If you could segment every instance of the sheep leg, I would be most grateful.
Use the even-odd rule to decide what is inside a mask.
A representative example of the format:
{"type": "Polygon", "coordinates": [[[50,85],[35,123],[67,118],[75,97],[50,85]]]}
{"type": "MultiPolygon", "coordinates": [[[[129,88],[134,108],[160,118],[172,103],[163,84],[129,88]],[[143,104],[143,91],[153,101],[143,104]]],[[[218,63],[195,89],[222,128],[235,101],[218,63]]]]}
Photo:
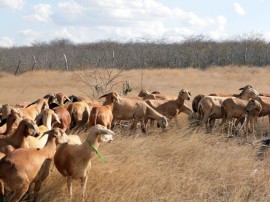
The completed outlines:
{"type": "Polygon", "coordinates": [[[140,120],[141,125],[141,129],[143,133],[147,133],[146,126],[144,123],[144,120],[140,120]]]}
{"type": "Polygon", "coordinates": [[[11,202],[16,202],[20,200],[27,191],[29,187],[29,184],[25,183],[23,185],[22,183],[20,189],[16,190],[9,200],[11,202]]]}
{"type": "Polygon", "coordinates": [[[88,176],[84,177],[86,178],[81,178],[81,182],[82,196],[82,202],[84,202],[85,193],[86,187],[86,181],[87,183],[88,176]]]}
{"type": "Polygon", "coordinates": [[[72,197],[72,177],[68,176],[70,177],[67,177],[67,187],[70,200],[72,197]]]}
{"type": "Polygon", "coordinates": [[[209,121],[209,132],[211,133],[215,123],[215,119],[214,118],[210,118],[209,121]]]}
{"type": "Polygon", "coordinates": [[[37,201],[38,194],[41,187],[42,181],[38,181],[35,183],[34,194],[34,200],[32,201],[37,201]]]}
{"type": "Polygon", "coordinates": [[[132,130],[137,128],[137,123],[139,122],[138,118],[135,118],[134,121],[130,127],[131,131],[132,130]]]}

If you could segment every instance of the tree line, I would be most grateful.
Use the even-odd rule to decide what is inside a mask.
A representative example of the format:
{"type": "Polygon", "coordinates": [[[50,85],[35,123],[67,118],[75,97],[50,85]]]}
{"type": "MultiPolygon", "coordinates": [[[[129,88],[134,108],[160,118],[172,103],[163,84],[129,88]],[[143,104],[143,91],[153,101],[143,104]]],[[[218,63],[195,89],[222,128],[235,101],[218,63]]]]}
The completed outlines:
{"type": "Polygon", "coordinates": [[[0,71],[4,71],[18,74],[27,71],[38,69],[69,70],[76,70],[95,67],[128,69],[135,68],[184,68],[188,67],[199,68],[206,68],[212,66],[226,66],[230,65],[243,66],[265,66],[270,64],[270,44],[259,36],[242,36],[220,42],[207,39],[207,37],[199,35],[199,36],[190,37],[178,43],[169,43],[165,41],[143,42],[127,42],[123,43],[108,40],[92,43],[76,44],[67,39],[58,39],[48,42],[36,42],[29,46],[6,48],[0,48],[0,71]]]}

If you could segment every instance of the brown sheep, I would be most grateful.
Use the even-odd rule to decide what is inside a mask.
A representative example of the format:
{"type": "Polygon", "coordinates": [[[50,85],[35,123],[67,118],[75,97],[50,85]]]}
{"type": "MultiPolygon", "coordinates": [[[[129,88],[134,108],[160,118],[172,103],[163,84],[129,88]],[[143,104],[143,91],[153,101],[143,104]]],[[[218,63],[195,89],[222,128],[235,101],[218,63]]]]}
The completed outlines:
{"type": "Polygon", "coordinates": [[[46,132],[49,134],[47,143],[45,147],[41,149],[27,148],[20,148],[8,153],[5,157],[0,160],[0,179],[13,193],[8,201],[19,201],[27,191],[29,189],[30,185],[34,184],[34,200],[37,200],[38,193],[40,189],[43,182],[47,177],[49,175],[53,157],[55,153],[57,144],[62,143],[69,141],[66,135],[60,128],[55,128],[50,131],[46,132]]]}
{"type": "Polygon", "coordinates": [[[58,115],[60,122],[56,121],[53,123],[53,127],[58,127],[64,130],[65,132],[68,128],[69,129],[71,122],[71,117],[69,111],[64,107],[66,106],[60,106],[56,107],[52,109],[55,113],[56,114],[58,115]]]}
{"type": "Polygon", "coordinates": [[[179,94],[176,100],[146,100],[146,103],[158,112],[167,117],[168,118],[172,118],[177,116],[180,112],[184,104],[184,100],[190,100],[190,97],[191,95],[189,91],[182,89],[179,93],[179,94]]]}
{"type": "Polygon", "coordinates": [[[15,148],[19,148],[21,147],[28,148],[30,147],[26,139],[27,136],[34,136],[40,133],[37,126],[35,122],[32,120],[28,118],[25,119],[24,119],[20,122],[18,127],[14,133],[14,134],[5,138],[0,139],[0,151],[3,152],[4,152],[5,148],[4,147],[8,145],[10,145],[14,147],[15,148]]]}
{"type": "Polygon", "coordinates": [[[88,123],[90,114],[90,112],[92,108],[92,104],[91,107],[91,109],[89,104],[83,101],[81,102],[75,102],[68,105],[67,109],[70,114],[71,118],[71,124],[70,129],[76,128],[80,128],[84,126],[88,123]]]}
{"type": "Polygon", "coordinates": [[[8,116],[4,120],[3,119],[1,123],[4,122],[6,123],[6,129],[4,133],[0,135],[4,135],[4,136],[13,134],[14,132],[17,128],[20,122],[23,118],[23,116],[19,111],[14,108],[13,108],[8,116]]]}
{"type": "Polygon", "coordinates": [[[115,92],[111,92],[100,97],[99,99],[106,97],[106,105],[102,106],[97,106],[92,108],[89,119],[89,127],[94,126],[98,124],[100,124],[108,128],[109,130],[111,127],[112,122],[113,118],[113,114],[112,113],[114,105],[114,102],[119,102],[119,97],[117,93],[115,92]]]}

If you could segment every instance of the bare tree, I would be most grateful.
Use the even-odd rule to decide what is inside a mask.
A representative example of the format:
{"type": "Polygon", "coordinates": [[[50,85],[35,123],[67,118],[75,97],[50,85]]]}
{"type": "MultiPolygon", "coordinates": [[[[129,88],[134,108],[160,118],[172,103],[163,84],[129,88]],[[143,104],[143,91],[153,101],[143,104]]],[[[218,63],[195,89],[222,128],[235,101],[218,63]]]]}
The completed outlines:
{"type": "Polygon", "coordinates": [[[104,94],[109,92],[113,90],[116,85],[121,83],[124,81],[119,81],[119,79],[124,69],[116,69],[118,70],[99,68],[95,68],[97,69],[91,69],[86,71],[86,70],[80,73],[74,73],[79,79],[81,81],[87,85],[93,97],[96,97],[100,95],[100,94],[104,94]]]}

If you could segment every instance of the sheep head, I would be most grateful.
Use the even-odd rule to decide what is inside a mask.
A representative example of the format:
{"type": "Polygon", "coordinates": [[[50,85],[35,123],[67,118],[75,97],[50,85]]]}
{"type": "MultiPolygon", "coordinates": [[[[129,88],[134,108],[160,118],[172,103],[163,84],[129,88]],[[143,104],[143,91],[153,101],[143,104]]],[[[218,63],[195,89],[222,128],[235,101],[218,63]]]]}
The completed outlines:
{"type": "Polygon", "coordinates": [[[140,91],[138,95],[138,97],[145,97],[145,96],[150,94],[151,93],[146,90],[144,89],[140,91]]]}
{"type": "Polygon", "coordinates": [[[57,128],[50,129],[52,130],[47,131],[44,133],[43,134],[40,138],[41,138],[45,135],[48,134],[49,136],[48,135],[48,140],[52,138],[56,138],[56,144],[62,144],[67,143],[69,139],[66,133],[61,129],[56,127],[57,128]]]}
{"type": "Polygon", "coordinates": [[[106,98],[106,103],[111,103],[115,101],[118,103],[120,102],[119,96],[116,92],[113,92],[105,94],[98,98],[101,99],[102,98],[106,98]]]}
{"type": "Polygon", "coordinates": [[[191,94],[188,90],[183,89],[179,92],[179,96],[177,97],[180,97],[185,100],[190,100],[191,94]]]}
{"type": "Polygon", "coordinates": [[[106,127],[99,124],[96,125],[91,127],[89,132],[88,137],[87,139],[90,140],[95,140],[99,142],[99,143],[104,142],[109,142],[113,141],[113,135],[116,134],[112,131],[106,128],[106,127]]]}
{"type": "Polygon", "coordinates": [[[244,87],[239,89],[239,90],[243,90],[242,91],[240,94],[241,99],[247,100],[251,98],[254,99],[258,98],[259,97],[259,93],[249,85],[248,85],[244,87]]]}
{"type": "Polygon", "coordinates": [[[161,118],[157,120],[157,127],[160,128],[160,127],[164,129],[165,128],[168,126],[168,121],[166,117],[164,116],[161,117],[161,118]]]}
{"type": "Polygon", "coordinates": [[[30,136],[28,135],[32,136],[36,136],[35,137],[39,135],[39,131],[38,127],[35,122],[35,121],[32,120],[28,118],[26,118],[22,120],[19,124],[18,129],[24,126],[24,133],[23,133],[25,137],[30,136]]]}
{"type": "Polygon", "coordinates": [[[259,113],[260,113],[262,109],[262,105],[256,100],[252,99],[250,99],[246,107],[246,111],[249,113],[254,112],[254,110],[258,112],[259,113]]]}

